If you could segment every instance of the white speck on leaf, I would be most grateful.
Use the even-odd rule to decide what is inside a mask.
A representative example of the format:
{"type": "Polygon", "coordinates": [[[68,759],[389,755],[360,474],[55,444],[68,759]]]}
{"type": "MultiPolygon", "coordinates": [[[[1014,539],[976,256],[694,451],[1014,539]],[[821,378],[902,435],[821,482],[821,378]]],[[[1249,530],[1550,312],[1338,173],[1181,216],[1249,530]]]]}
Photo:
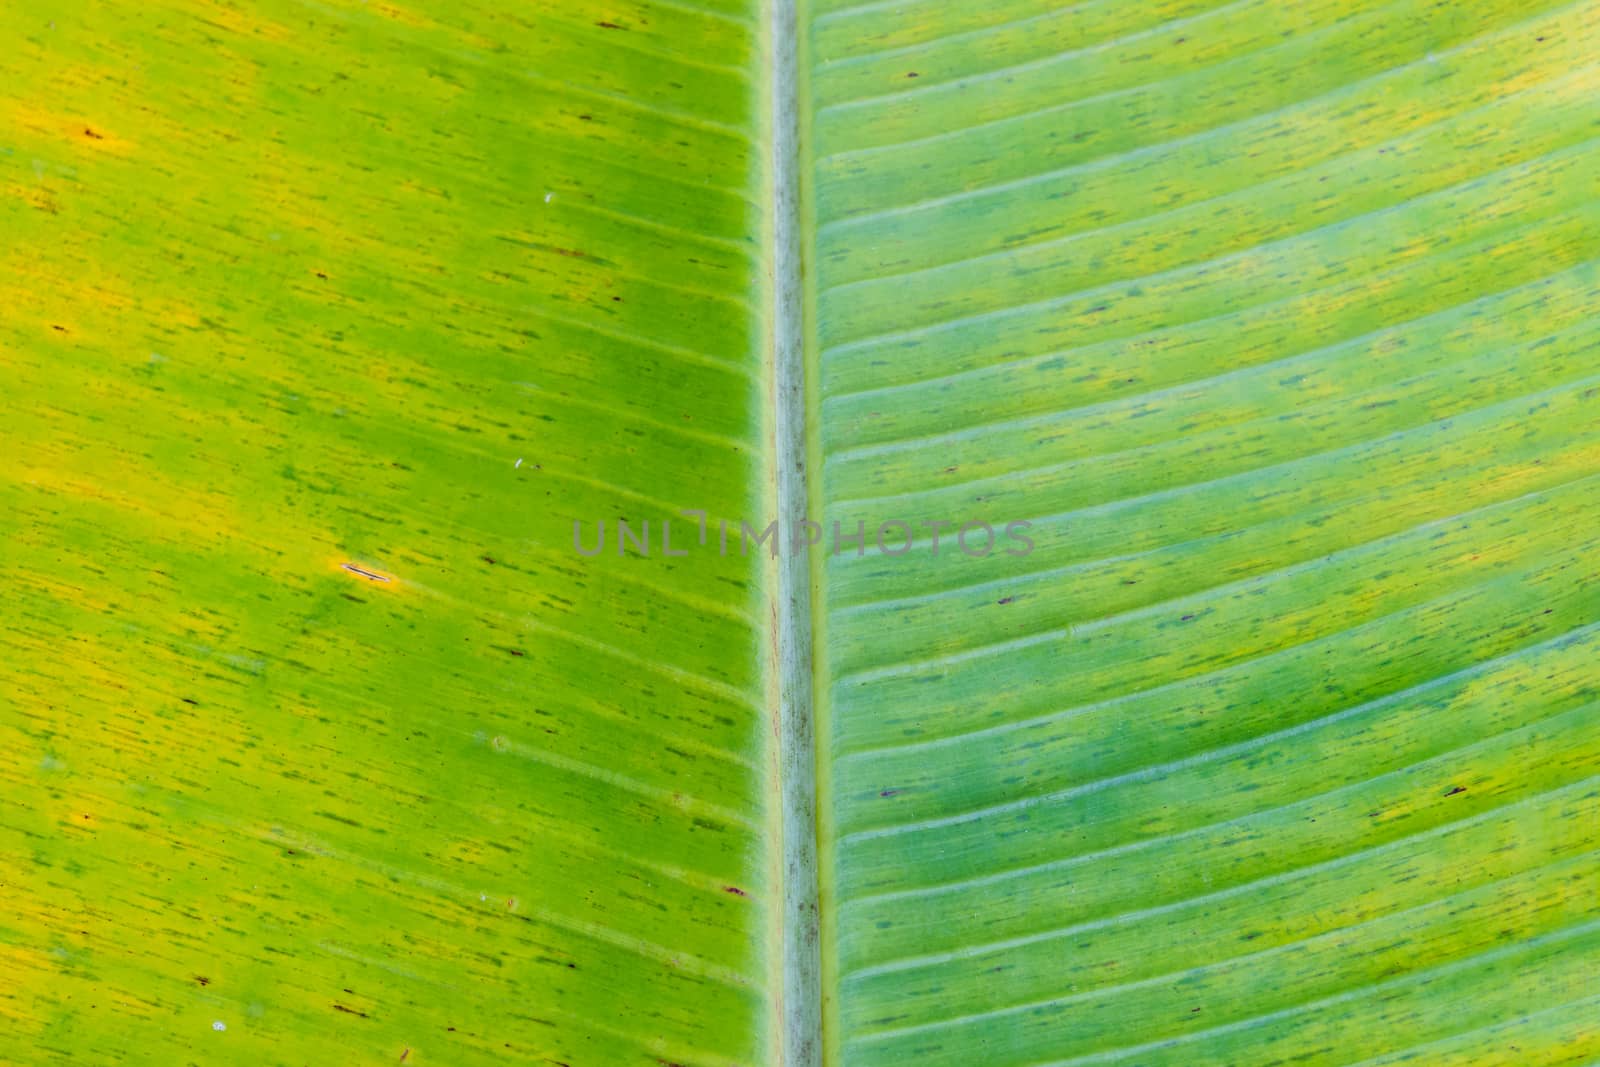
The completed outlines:
{"type": "Polygon", "coordinates": [[[544,202],[548,204],[552,201],[555,194],[552,192],[547,192],[544,197],[544,202]]]}
{"type": "Polygon", "coordinates": [[[219,1020],[212,1022],[212,1029],[219,1032],[226,1031],[227,1028],[225,1023],[219,1020]]]}
{"type": "Polygon", "coordinates": [[[519,457],[514,467],[518,468],[522,465],[523,459],[519,457]]]}

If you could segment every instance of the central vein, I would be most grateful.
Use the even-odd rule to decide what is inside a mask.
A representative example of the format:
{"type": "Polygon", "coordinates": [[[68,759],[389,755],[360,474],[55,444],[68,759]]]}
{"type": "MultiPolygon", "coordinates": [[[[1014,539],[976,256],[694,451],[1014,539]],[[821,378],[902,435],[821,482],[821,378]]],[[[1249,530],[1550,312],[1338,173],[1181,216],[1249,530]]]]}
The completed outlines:
{"type": "MultiPolygon", "coordinates": [[[[822,1062],[815,751],[814,743],[811,566],[808,553],[780,552],[776,562],[774,616],[777,682],[782,899],[778,925],[782,952],[780,1016],[782,1067],[818,1067],[822,1062]]],[[[801,115],[796,0],[767,0],[771,158],[767,169],[772,271],[770,321],[771,466],[780,530],[790,530],[807,514],[808,488],[807,405],[799,157],[801,115]]]]}

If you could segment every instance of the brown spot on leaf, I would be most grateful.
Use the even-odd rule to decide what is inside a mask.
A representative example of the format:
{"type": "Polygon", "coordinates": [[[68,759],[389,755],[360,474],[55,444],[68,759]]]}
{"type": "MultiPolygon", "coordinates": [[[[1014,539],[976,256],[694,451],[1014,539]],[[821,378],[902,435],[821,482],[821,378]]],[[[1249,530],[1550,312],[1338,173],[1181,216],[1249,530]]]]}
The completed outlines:
{"type": "Polygon", "coordinates": [[[389,578],[365,569],[354,564],[346,562],[341,564],[342,568],[350,572],[376,582],[390,582],[389,578]]]}

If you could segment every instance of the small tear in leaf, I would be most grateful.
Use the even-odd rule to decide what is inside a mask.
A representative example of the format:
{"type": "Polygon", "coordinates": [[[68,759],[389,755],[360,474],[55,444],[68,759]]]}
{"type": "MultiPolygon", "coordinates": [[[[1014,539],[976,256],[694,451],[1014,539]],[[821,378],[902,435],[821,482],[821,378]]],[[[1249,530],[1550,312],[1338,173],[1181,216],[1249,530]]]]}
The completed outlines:
{"type": "Polygon", "coordinates": [[[341,564],[342,568],[353,573],[374,581],[388,583],[391,579],[385,576],[366,570],[351,563],[346,562],[341,564]]]}

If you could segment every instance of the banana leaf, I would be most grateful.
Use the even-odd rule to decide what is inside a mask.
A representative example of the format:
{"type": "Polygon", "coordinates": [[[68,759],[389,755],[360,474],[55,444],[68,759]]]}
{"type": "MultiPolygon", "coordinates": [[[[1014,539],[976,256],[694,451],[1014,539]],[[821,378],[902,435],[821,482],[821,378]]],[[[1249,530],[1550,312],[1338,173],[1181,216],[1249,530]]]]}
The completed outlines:
{"type": "Polygon", "coordinates": [[[1600,1064],[1600,4],[1512,0],[1083,0],[535,0],[55,0],[0,8],[0,413],[0,1063],[889,1067],[1600,1064]]]}

